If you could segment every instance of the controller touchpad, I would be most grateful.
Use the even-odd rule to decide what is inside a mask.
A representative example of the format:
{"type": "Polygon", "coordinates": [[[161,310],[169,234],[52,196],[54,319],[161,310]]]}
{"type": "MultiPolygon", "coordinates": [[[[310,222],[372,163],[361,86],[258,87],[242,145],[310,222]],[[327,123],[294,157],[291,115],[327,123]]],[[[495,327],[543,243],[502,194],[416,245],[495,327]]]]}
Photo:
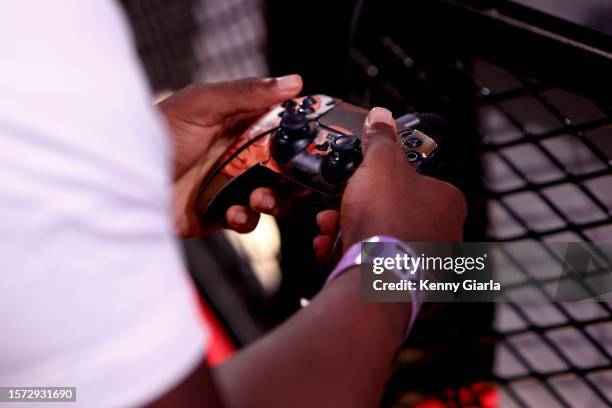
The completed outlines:
{"type": "Polygon", "coordinates": [[[362,132],[364,122],[368,112],[364,109],[348,104],[341,104],[327,113],[318,120],[320,124],[329,128],[347,130],[354,135],[360,136],[362,132]]]}

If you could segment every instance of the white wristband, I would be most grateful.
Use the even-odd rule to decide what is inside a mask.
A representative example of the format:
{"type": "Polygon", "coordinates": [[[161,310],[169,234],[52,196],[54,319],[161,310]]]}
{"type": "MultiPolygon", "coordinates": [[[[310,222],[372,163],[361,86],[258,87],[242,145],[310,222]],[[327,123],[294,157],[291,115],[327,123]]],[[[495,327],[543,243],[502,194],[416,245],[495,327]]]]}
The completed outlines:
{"type": "MultiPolygon", "coordinates": [[[[414,257],[415,255],[411,247],[396,238],[388,236],[373,236],[360,242],[353,244],[344,254],[325,282],[325,287],[349,269],[362,264],[362,242],[377,242],[393,244],[392,253],[386,255],[393,258],[398,253],[402,253],[414,257]]],[[[418,290],[409,290],[411,301],[411,313],[404,340],[408,335],[415,321],[424,298],[424,294],[418,290]]],[[[396,276],[403,280],[420,280],[423,275],[423,269],[419,268],[413,273],[405,273],[400,270],[390,269],[396,276]]]]}

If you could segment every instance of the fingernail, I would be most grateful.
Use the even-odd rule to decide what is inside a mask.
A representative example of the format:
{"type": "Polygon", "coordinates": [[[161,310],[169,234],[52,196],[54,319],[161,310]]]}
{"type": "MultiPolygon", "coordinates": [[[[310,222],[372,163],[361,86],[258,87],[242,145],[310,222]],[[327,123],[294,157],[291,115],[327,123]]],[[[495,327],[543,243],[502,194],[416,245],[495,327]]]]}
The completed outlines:
{"type": "Polygon", "coordinates": [[[268,195],[264,195],[261,199],[261,204],[264,209],[270,210],[274,209],[276,205],[276,201],[275,200],[272,196],[268,195]]]}
{"type": "Polygon", "coordinates": [[[302,80],[300,76],[296,74],[291,74],[293,75],[288,75],[276,78],[276,84],[279,90],[283,91],[287,91],[298,88],[302,85],[302,80]]]}
{"type": "Polygon", "coordinates": [[[238,225],[242,225],[246,223],[247,221],[247,215],[241,212],[237,212],[233,217],[233,222],[238,225]]]}
{"type": "Polygon", "coordinates": [[[319,226],[321,224],[322,218],[322,214],[320,211],[316,216],[316,222],[319,226]]]}
{"type": "Polygon", "coordinates": [[[368,114],[367,119],[369,124],[382,123],[392,126],[394,121],[393,118],[392,113],[388,110],[384,108],[378,107],[374,107],[368,114]]]}

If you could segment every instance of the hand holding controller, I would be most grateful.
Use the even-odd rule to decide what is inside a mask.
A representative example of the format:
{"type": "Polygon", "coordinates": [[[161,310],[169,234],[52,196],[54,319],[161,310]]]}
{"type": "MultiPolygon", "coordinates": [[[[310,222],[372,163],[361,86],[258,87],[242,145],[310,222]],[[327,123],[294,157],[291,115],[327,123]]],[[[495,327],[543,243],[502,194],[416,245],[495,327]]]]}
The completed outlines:
{"type": "MultiPolygon", "coordinates": [[[[364,164],[357,169],[348,182],[343,196],[339,219],[328,214],[318,218],[319,224],[335,218],[342,230],[343,245],[345,249],[351,245],[373,235],[390,235],[406,242],[461,242],[463,238],[463,224],[467,207],[462,193],[453,185],[415,172],[395,146],[395,123],[389,111],[381,108],[375,108],[369,114],[364,126],[363,137],[364,164]],[[403,177],[396,177],[399,172],[403,177]]],[[[333,238],[337,227],[326,225],[327,230],[333,238]]]]}
{"type": "MultiPolygon", "coordinates": [[[[257,187],[290,188],[307,188],[333,199],[339,199],[349,177],[356,171],[363,159],[360,136],[367,111],[326,95],[315,95],[286,101],[263,116],[232,145],[221,158],[216,168],[203,183],[196,203],[204,223],[213,222],[223,216],[225,210],[232,205],[246,202],[251,191],[257,187]]],[[[404,155],[404,160],[419,172],[436,166],[434,159],[439,149],[438,142],[421,131],[426,128],[432,136],[438,136],[441,120],[434,115],[426,114],[408,114],[396,121],[396,149],[404,155]]]]}

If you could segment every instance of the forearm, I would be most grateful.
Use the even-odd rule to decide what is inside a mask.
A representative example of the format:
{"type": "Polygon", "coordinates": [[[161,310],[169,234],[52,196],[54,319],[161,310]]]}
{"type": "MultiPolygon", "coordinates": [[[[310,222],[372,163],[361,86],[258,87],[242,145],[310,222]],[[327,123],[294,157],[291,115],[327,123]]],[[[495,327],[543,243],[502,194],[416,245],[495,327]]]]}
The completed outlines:
{"type": "Polygon", "coordinates": [[[360,300],[360,276],[357,268],[341,276],[314,298],[308,307],[300,311],[276,330],[240,353],[214,372],[218,387],[229,407],[314,407],[370,407],[378,404],[386,380],[390,372],[391,361],[403,336],[410,310],[410,303],[367,303],[360,300]]]}

